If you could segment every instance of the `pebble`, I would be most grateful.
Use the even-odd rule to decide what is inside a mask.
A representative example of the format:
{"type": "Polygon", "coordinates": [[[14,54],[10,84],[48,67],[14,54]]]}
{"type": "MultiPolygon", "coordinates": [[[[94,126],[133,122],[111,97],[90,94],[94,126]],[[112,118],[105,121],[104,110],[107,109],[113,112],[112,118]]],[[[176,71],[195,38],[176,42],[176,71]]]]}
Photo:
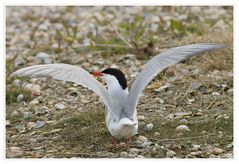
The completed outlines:
{"type": "Polygon", "coordinates": [[[41,52],[36,55],[36,59],[41,63],[48,64],[52,63],[52,61],[50,57],[47,53],[41,52]]]}
{"type": "Polygon", "coordinates": [[[139,121],[144,121],[145,120],[145,116],[141,115],[139,115],[138,118],[139,121]]]}
{"type": "Polygon", "coordinates": [[[35,99],[30,102],[28,103],[31,105],[35,105],[39,104],[39,101],[36,99],[35,99]]]}
{"type": "Polygon", "coordinates": [[[6,120],[6,126],[10,126],[11,122],[10,124],[10,120],[6,120]]]}
{"type": "Polygon", "coordinates": [[[211,152],[211,154],[218,155],[224,152],[224,150],[220,148],[213,148],[211,152]]]}
{"type": "Polygon", "coordinates": [[[159,132],[155,132],[154,135],[156,137],[160,136],[160,133],[159,132]]]}
{"type": "Polygon", "coordinates": [[[171,150],[170,150],[166,152],[166,157],[171,158],[176,155],[176,152],[175,152],[171,150]]]}
{"type": "Polygon", "coordinates": [[[23,153],[24,154],[21,148],[19,147],[9,147],[7,153],[7,157],[10,158],[18,158],[23,157],[23,153]]]}
{"type": "Polygon", "coordinates": [[[180,125],[176,127],[175,131],[177,132],[181,132],[190,131],[189,127],[185,125],[180,125]]]}
{"type": "Polygon", "coordinates": [[[51,46],[51,50],[52,48],[54,50],[59,48],[58,44],[57,43],[53,43],[51,46]]]}
{"type": "Polygon", "coordinates": [[[178,122],[185,124],[188,124],[188,120],[186,119],[182,119],[178,122]]]}
{"type": "Polygon", "coordinates": [[[177,152],[178,150],[179,152],[182,148],[180,145],[176,144],[172,146],[172,149],[177,152]]]}
{"type": "Polygon", "coordinates": [[[30,122],[28,123],[27,124],[27,129],[29,130],[34,129],[32,128],[36,125],[35,124],[34,122],[30,122]]]}
{"type": "Polygon", "coordinates": [[[158,88],[153,90],[153,91],[158,92],[160,92],[166,89],[167,88],[169,87],[167,85],[163,85],[165,86],[162,86],[158,88]]]}
{"type": "Polygon", "coordinates": [[[55,103],[55,108],[60,109],[61,110],[65,108],[65,105],[61,103],[57,103],[56,105],[55,103]]]}
{"type": "Polygon", "coordinates": [[[27,130],[26,129],[25,125],[16,125],[15,128],[18,132],[23,133],[27,130]]]}
{"type": "Polygon", "coordinates": [[[24,87],[24,89],[25,89],[31,92],[32,95],[37,96],[41,95],[41,89],[39,85],[35,84],[28,83],[30,84],[26,84],[24,87]]]}
{"type": "Polygon", "coordinates": [[[13,81],[13,83],[16,87],[20,87],[21,85],[21,80],[17,79],[13,81]]]}
{"type": "Polygon", "coordinates": [[[138,155],[137,158],[146,158],[144,156],[140,155],[138,155]]]}
{"type": "Polygon", "coordinates": [[[151,145],[153,143],[150,141],[147,141],[143,142],[140,146],[144,147],[145,148],[151,145]]]}
{"type": "Polygon", "coordinates": [[[24,94],[19,94],[17,97],[17,102],[22,102],[24,99],[24,94]]]}
{"type": "Polygon", "coordinates": [[[217,92],[213,92],[212,95],[215,96],[219,96],[221,94],[217,92]]]}
{"type": "Polygon", "coordinates": [[[31,112],[23,112],[23,118],[27,120],[31,119],[33,115],[33,113],[31,112]]]}
{"type": "Polygon", "coordinates": [[[186,156],[188,158],[201,157],[201,156],[203,152],[201,151],[194,151],[196,152],[192,152],[186,156]]]}
{"type": "Polygon", "coordinates": [[[178,118],[184,117],[187,116],[191,116],[192,114],[192,112],[176,112],[178,113],[174,113],[174,116],[178,118]]]}
{"type": "Polygon", "coordinates": [[[24,57],[18,57],[16,58],[14,63],[15,67],[20,67],[18,66],[23,65],[27,62],[22,58],[24,57]]]}
{"type": "Polygon", "coordinates": [[[13,111],[11,114],[11,116],[15,117],[20,115],[18,111],[13,111]]]}
{"type": "Polygon", "coordinates": [[[233,89],[228,89],[227,92],[229,94],[233,93],[233,89]]]}
{"type": "Polygon", "coordinates": [[[56,133],[62,130],[60,127],[59,129],[55,129],[50,131],[50,133],[53,133],[51,134],[56,133]]]}
{"type": "Polygon", "coordinates": [[[38,128],[36,129],[41,128],[45,125],[45,121],[37,121],[35,124],[34,128],[38,128]]]}
{"type": "Polygon", "coordinates": [[[199,145],[192,145],[192,150],[195,151],[202,149],[201,148],[201,146],[199,145]]]}
{"type": "Polygon", "coordinates": [[[233,158],[233,154],[232,153],[228,153],[226,154],[225,154],[221,157],[224,158],[233,158]]]}
{"type": "Polygon", "coordinates": [[[233,142],[229,144],[225,147],[228,149],[233,147],[233,142]]]}
{"type": "Polygon", "coordinates": [[[35,143],[39,142],[38,141],[37,139],[32,138],[31,137],[30,142],[35,143]]]}
{"type": "Polygon", "coordinates": [[[139,152],[139,149],[135,148],[131,148],[130,150],[129,148],[129,154],[136,154],[136,156],[139,152]]]}
{"type": "Polygon", "coordinates": [[[127,158],[128,157],[129,158],[133,158],[137,157],[137,154],[128,154],[127,158]]]}
{"type": "Polygon", "coordinates": [[[151,131],[152,130],[154,125],[151,123],[150,123],[146,125],[145,128],[146,131],[151,131]]]}
{"type": "Polygon", "coordinates": [[[128,153],[124,151],[123,150],[120,154],[120,157],[127,157],[128,153]]]}
{"type": "Polygon", "coordinates": [[[143,142],[148,141],[148,140],[145,136],[139,135],[141,136],[138,136],[137,140],[143,142]]]}

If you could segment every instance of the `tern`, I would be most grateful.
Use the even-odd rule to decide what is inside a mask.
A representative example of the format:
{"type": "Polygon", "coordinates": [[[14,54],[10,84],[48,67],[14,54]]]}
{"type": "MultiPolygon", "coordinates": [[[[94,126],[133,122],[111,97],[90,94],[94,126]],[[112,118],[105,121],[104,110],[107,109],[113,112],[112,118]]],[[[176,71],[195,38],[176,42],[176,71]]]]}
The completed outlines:
{"type": "Polygon", "coordinates": [[[80,67],[72,65],[60,63],[37,65],[23,68],[11,74],[11,76],[29,76],[30,78],[43,77],[50,77],[57,80],[68,81],[76,83],[93,91],[101,98],[106,107],[105,118],[106,125],[109,132],[113,137],[114,145],[117,146],[116,140],[121,139],[128,139],[127,144],[133,136],[138,133],[138,124],[136,107],[140,96],[144,89],[155,76],[168,67],[186,59],[204,52],[220,49],[225,47],[224,45],[215,43],[200,43],[196,44],[192,44],[171,48],[155,56],[147,62],[143,69],[133,83],[129,92],[125,75],[119,69],[111,68],[104,69],[103,71],[94,71],[90,73],[84,69],[80,67]],[[94,78],[94,76],[100,76],[106,82],[107,88],[94,78]]]}

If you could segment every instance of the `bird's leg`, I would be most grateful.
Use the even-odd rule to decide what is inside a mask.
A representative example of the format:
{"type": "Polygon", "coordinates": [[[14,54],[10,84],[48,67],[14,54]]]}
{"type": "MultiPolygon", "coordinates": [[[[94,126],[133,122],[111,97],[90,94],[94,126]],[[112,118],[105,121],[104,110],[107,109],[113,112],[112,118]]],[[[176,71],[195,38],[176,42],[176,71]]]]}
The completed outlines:
{"type": "Polygon", "coordinates": [[[131,138],[132,137],[128,138],[125,146],[127,149],[130,148],[131,138]]]}
{"type": "Polygon", "coordinates": [[[117,139],[113,137],[112,138],[112,143],[114,148],[118,149],[122,146],[121,145],[117,143],[117,139]]]}

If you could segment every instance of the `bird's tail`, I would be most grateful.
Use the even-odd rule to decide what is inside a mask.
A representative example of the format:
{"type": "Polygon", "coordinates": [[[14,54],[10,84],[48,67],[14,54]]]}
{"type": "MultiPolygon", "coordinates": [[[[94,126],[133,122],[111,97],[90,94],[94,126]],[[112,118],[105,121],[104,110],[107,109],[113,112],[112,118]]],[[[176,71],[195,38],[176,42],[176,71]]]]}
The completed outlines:
{"type": "Polygon", "coordinates": [[[132,125],[136,125],[137,123],[138,122],[133,122],[133,121],[127,118],[122,118],[119,123],[122,125],[130,125],[128,126],[132,125]]]}

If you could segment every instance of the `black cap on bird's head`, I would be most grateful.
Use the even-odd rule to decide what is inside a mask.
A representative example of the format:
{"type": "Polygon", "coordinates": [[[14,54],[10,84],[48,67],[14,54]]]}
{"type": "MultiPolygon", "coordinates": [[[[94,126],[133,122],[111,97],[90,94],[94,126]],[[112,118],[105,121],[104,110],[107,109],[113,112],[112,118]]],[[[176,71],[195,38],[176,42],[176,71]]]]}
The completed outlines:
{"type": "Polygon", "coordinates": [[[125,89],[127,88],[127,83],[126,78],[123,72],[118,69],[114,68],[107,68],[100,72],[94,71],[91,73],[95,76],[104,76],[104,74],[106,74],[110,75],[115,76],[122,88],[125,89]]]}

